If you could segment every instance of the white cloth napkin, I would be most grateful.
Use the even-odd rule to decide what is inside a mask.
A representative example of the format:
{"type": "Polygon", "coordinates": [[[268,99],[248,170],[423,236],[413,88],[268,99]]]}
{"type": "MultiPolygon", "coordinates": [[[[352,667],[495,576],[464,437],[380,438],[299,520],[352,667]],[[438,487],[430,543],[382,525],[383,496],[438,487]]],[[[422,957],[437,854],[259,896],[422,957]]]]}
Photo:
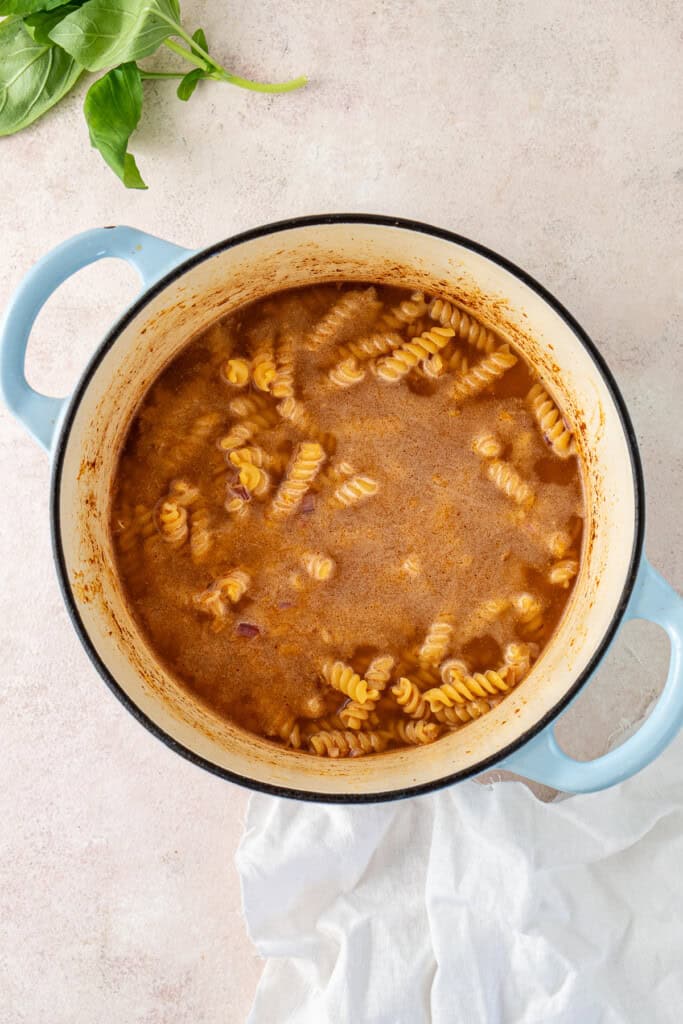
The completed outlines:
{"type": "Polygon", "coordinates": [[[521,782],[503,782],[487,787],[468,782],[433,795],[390,804],[350,807],[304,804],[255,794],[251,799],[246,831],[237,856],[248,928],[258,951],[267,961],[250,1016],[250,1024],[423,1024],[623,1024],[666,1024],[683,1021],[683,740],[681,736],[657,762],[632,780],[605,792],[544,805],[521,782]]]}

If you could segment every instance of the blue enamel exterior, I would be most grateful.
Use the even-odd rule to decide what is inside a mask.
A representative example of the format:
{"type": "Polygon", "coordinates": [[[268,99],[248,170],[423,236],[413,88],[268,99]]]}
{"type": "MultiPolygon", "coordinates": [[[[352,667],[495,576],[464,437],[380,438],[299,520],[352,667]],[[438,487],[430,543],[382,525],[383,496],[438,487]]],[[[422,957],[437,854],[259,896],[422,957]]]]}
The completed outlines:
{"type": "Polygon", "coordinates": [[[44,449],[51,450],[61,415],[69,400],[45,396],[35,391],[26,380],[24,369],[26,351],[32,327],[42,307],[56,289],[75,272],[96,261],[108,258],[120,258],[131,264],[138,271],[144,290],[177,264],[191,255],[190,251],[129,227],[120,227],[94,229],[75,236],[54,249],[33,266],[17,289],[4,316],[0,333],[0,390],[6,405],[44,449]]]}
{"type": "MultiPolygon", "coordinates": [[[[129,227],[98,228],[81,234],[56,247],[31,269],[17,290],[7,310],[0,329],[0,390],[8,407],[44,449],[52,453],[69,400],[43,396],[28,385],[24,371],[26,349],[34,321],[51,294],[74,272],[102,258],[124,258],[138,271],[144,291],[194,254],[190,251],[129,227]]],[[[620,625],[632,618],[650,619],[664,627],[671,641],[671,658],[666,685],[653,711],[641,728],[618,748],[600,758],[586,762],[575,761],[559,748],[554,733],[557,717],[528,740],[522,747],[496,765],[567,792],[591,792],[609,787],[635,774],[657,757],[676,735],[683,724],[683,600],[642,556],[637,578],[620,625]]],[[[492,257],[544,294],[536,283],[498,256],[467,240],[427,226],[385,218],[335,214],[319,222],[353,220],[400,225],[450,238],[492,257]]],[[[259,233],[316,221],[316,217],[260,228],[259,233]]],[[[408,793],[379,794],[374,799],[395,798],[408,793]]],[[[315,799],[315,794],[283,793],[315,799]]],[[[355,800],[340,795],[339,800],[355,800]]]]}

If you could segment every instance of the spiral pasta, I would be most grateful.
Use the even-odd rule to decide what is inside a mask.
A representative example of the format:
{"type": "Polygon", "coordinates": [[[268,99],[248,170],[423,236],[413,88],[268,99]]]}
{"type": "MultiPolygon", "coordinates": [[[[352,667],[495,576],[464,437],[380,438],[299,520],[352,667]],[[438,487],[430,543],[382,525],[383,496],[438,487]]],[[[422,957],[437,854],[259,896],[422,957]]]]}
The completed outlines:
{"type": "Polygon", "coordinates": [[[441,731],[439,725],[435,722],[429,722],[422,720],[411,720],[399,719],[393,723],[393,728],[394,734],[402,743],[410,745],[425,745],[433,742],[438,738],[441,731]]]}
{"type": "Polygon", "coordinates": [[[505,345],[493,352],[466,372],[461,374],[457,377],[453,387],[453,397],[457,400],[462,400],[476,396],[492,384],[509,369],[517,363],[517,357],[509,350],[509,346],[505,345]]]}
{"type": "Polygon", "coordinates": [[[223,576],[217,578],[214,582],[214,587],[220,594],[225,599],[234,604],[238,603],[244,595],[250,586],[251,580],[249,573],[244,570],[239,568],[235,568],[223,576]]]}
{"type": "MultiPolygon", "coordinates": [[[[345,728],[359,729],[371,722],[376,704],[376,700],[369,698],[362,703],[351,699],[339,713],[339,717],[342,721],[345,728]]],[[[386,655],[375,657],[369,666],[363,678],[372,692],[376,692],[380,696],[390,680],[394,662],[393,657],[386,655]]]]}
{"type": "Polygon", "coordinates": [[[456,336],[487,355],[492,353],[499,346],[499,340],[494,332],[486,328],[472,317],[458,308],[455,304],[436,297],[431,303],[429,309],[429,317],[442,325],[451,327],[454,331],[456,336]]]}
{"type": "Polygon", "coordinates": [[[528,401],[545,440],[555,454],[562,458],[568,457],[574,453],[574,443],[572,433],[566,425],[558,408],[540,383],[536,383],[530,390],[527,396],[528,401]]]}
{"type": "Polygon", "coordinates": [[[360,383],[366,377],[366,371],[360,365],[355,357],[349,357],[338,364],[330,370],[328,376],[331,382],[337,386],[346,388],[360,383]]]}
{"type": "Polygon", "coordinates": [[[228,359],[222,368],[222,376],[225,381],[231,385],[239,388],[246,387],[249,382],[251,374],[251,367],[248,359],[238,357],[228,359]]]}
{"type": "Polygon", "coordinates": [[[449,613],[442,613],[431,623],[424,641],[419,651],[419,660],[423,665],[436,666],[446,657],[452,641],[454,630],[454,619],[449,613]]]}
{"type": "Polygon", "coordinates": [[[317,441],[304,441],[296,449],[286,473],[275,495],[269,512],[275,519],[291,515],[296,511],[319,471],[326,457],[323,448],[317,441]]]}
{"type": "Polygon", "coordinates": [[[401,329],[424,315],[428,311],[423,292],[417,290],[407,299],[395,306],[381,317],[381,324],[391,329],[401,329]]]}
{"type": "Polygon", "coordinates": [[[346,731],[317,732],[310,736],[308,742],[310,750],[317,755],[333,758],[352,756],[358,756],[373,753],[379,753],[386,749],[387,741],[385,736],[377,732],[346,731]]]}
{"type": "Polygon", "coordinates": [[[473,449],[481,458],[488,459],[498,459],[501,455],[503,450],[503,446],[500,440],[492,433],[483,433],[476,436],[473,442],[473,449]]]}
{"type": "Polygon", "coordinates": [[[419,688],[409,677],[402,676],[396,685],[391,688],[391,693],[404,713],[415,719],[420,719],[428,717],[430,713],[430,709],[419,688]]]}
{"type": "Polygon", "coordinates": [[[267,735],[279,738],[285,745],[294,749],[300,749],[302,745],[302,732],[300,724],[294,715],[282,710],[269,725],[266,730],[267,735]]]}
{"type": "Polygon", "coordinates": [[[257,447],[242,447],[232,450],[229,454],[229,461],[239,470],[239,482],[251,495],[262,496],[266,494],[270,485],[270,478],[268,473],[263,467],[264,458],[262,450],[257,447]]]}
{"type": "Polygon", "coordinates": [[[535,502],[535,494],[530,485],[526,483],[514,467],[510,463],[497,459],[488,462],[486,469],[486,474],[491,482],[506,496],[511,499],[517,504],[528,508],[535,502]]]}
{"type": "Polygon", "coordinates": [[[478,672],[471,675],[463,676],[456,672],[450,673],[450,681],[441,683],[442,685],[425,692],[423,697],[433,713],[445,707],[451,707],[455,704],[465,704],[470,701],[508,691],[509,687],[505,679],[506,670],[502,669],[500,671],[490,670],[483,673],[478,672]]]}
{"type": "Polygon", "coordinates": [[[355,340],[350,340],[345,346],[345,350],[359,361],[373,359],[386,354],[401,346],[405,340],[403,336],[395,331],[378,331],[355,340]]]}
{"type": "Polygon", "coordinates": [[[380,694],[378,690],[368,686],[367,680],[361,678],[352,668],[341,661],[326,660],[322,666],[322,676],[328,684],[359,704],[364,704],[369,701],[376,702],[380,694]]]}
{"type": "Polygon", "coordinates": [[[530,637],[538,636],[544,631],[545,625],[542,605],[538,598],[528,592],[524,592],[514,596],[512,601],[522,633],[530,637]]]}
{"type": "Polygon", "coordinates": [[[175,548],[182,546],[188,538],[188,517],[186,508],[171,500],[163,500],[158,511],[158,525],[163,540],[171,546],[175,548]]]}
{"type": "Polygon", "coordinates": [[[279,418],[276,410],[267,407],[248,416],[232,426],[228,434],[219,440],[219,447],[225,451],[242,446],[263,432],[270,429],[277,424],[279,418]]]}
{"type": "Polygon", "coordinates": [[[422,333],[419,337],[406,341],[390,355],[380,359],[376,365],[376,373],[379,378],[387,382],[396,382],[400,380],[421,363],[444,347],[453,335],[452,329],[447,327],[436,327],[422,333]]]}
{"type": "Polygon", "coordinates": [[[290,398],[294,397],[294,341],[291,331],[286,331],[280,339],[276,355],[276,374],[270,389],[273,396],[279,399],[290,398]]]}
{"type": "Polygon", "coordinates": [[[379,487],[378,481],[364,474],[358,474],[344,481],[337,487],[332,496],[332,504],[339,508],[345,508],[364,501],[378,493],[379,487]]]}
{"type": "Polygon", "coordinates": [[[381,306],[373,286],[362,291],[351,291],[344,294],[306,337],[306,347],[312,351],[342,340],[351,327],[365,323],[375,315],[381,306]]]}
{"type": "Polygon", "coordinates": [[[548,580],[552,585],[567,588],[578,572],[578,561],[572,558],[568,558],[554,563],[550,568],[548,572],[548,580]]]}
{"type": "Polygon", "coordinates": [[[335,569],[335,564],[333,559],[326,555],[316,552],[306,552],[302,560],[307,573],[313,579],[319,581],[325,581],[330,579],[334,573],[335,569]]]}
{"type": "Polygon", "coordinates": [[[437,711],[433,713],[438,723],[445,724],[452,728],[456,728],[480,717],[490,711],[496,698],[488,699],[479,698],[461,704],[457,703],[450,707],[443,706],[437,711]]]}
{"type": "Polygon", "coordinates": [[[254,386],[263,392],[271,392],[277,373],[274,352],[275,327],[272,322],[267,320],[259,326],[252,341],[252,350],[251,373],[254,386]]]}
{"type": "Polygon", "coordinates": [[[209,525],[210,521],[209,514],[206,508],[201,507],[191,512],[190,519],[190,550],[192,561],[200,564],[207,556],[211,548],[213,539],[209,525]]]}
{"type": "Polygon", "coordinates": [[[534,643],[512,642],[507,644],[504,650],[504,661],[507,668],[506,680],[512,687],[518,684],[530,671],[531,664],[538,654],[538,645],[534,643]]]}

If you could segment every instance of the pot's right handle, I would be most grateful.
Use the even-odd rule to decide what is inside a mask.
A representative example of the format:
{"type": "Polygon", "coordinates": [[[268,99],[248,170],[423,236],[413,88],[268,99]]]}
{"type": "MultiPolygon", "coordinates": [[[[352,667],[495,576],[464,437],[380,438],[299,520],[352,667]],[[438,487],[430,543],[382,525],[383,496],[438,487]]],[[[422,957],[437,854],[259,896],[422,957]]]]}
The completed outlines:
{"type": "Polygon", "coordinates": [[[108,257],[124,259],[138,270],[144,288],[149,286],[182,261],[192,255],[192,251],[129,227],[120,226],[87,231],[66,241],[47,254],[28,272],[11,300],[0,329],[0,390],[8,407],[44,449],[50,450],[59,418],[68,399],[45,396],[31,388],[25,377],[25,356],[31,330],[40,310],[51,295],[69,276],[93,262],[108,257]]]}
{"type": "Polygon", "coordinates": [[[591,792],[607,788],[634,775],[657,757],[675,737],[683,724],[683,599],[643,557],[635,587],[623,620],[638,618],[650,620],[662,626],[668,634],[672,646],[668,676],[663,690],[649,717],[637,731],[617,748],[594,760],[583,762],[575,760],[562,751],[554,736],[554,722],[499,766],[568,793],[591,792]]]}

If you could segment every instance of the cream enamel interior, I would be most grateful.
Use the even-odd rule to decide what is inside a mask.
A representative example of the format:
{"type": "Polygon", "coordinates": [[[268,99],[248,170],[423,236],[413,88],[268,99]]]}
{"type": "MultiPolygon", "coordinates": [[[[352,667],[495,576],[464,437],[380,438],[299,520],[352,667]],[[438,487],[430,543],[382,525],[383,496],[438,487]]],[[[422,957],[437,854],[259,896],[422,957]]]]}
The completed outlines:
{"type": "Polygon", "coordinates": [[[205,258],[147,301],[100,359],[74,413],[64,452],[59,500],[61,538],[67,574],[80,619],[101,661],[126,695],[163,732],[211,764],[258,783],[312,793],[369,795],[419,786],[463,770],[471,771],[518,739],[558,704],[590,661],[608,629],[624,589],[634,541],[635,522],[633,469],[619,411],[595,362],[568,325],[544,299],[505,268],[460,244],[401,226],[335,223],[296,226],[247,240],[205,258]],[[113,571],[108,528],[109,493],[118,451],[135,408],[151,381],[191,336],[229,310],[281,288],[334,279],[377,281],[420,287],[458,299],[491,326],[501,330],[538,367],[575,427],[585,458],[589,541],[580,577],[560,629],[526,681],[490,714],[434,745],[367,758],[329,761],[283,750],[224,724],[191,698],[155,660],[130,617],[113,571]]]}

